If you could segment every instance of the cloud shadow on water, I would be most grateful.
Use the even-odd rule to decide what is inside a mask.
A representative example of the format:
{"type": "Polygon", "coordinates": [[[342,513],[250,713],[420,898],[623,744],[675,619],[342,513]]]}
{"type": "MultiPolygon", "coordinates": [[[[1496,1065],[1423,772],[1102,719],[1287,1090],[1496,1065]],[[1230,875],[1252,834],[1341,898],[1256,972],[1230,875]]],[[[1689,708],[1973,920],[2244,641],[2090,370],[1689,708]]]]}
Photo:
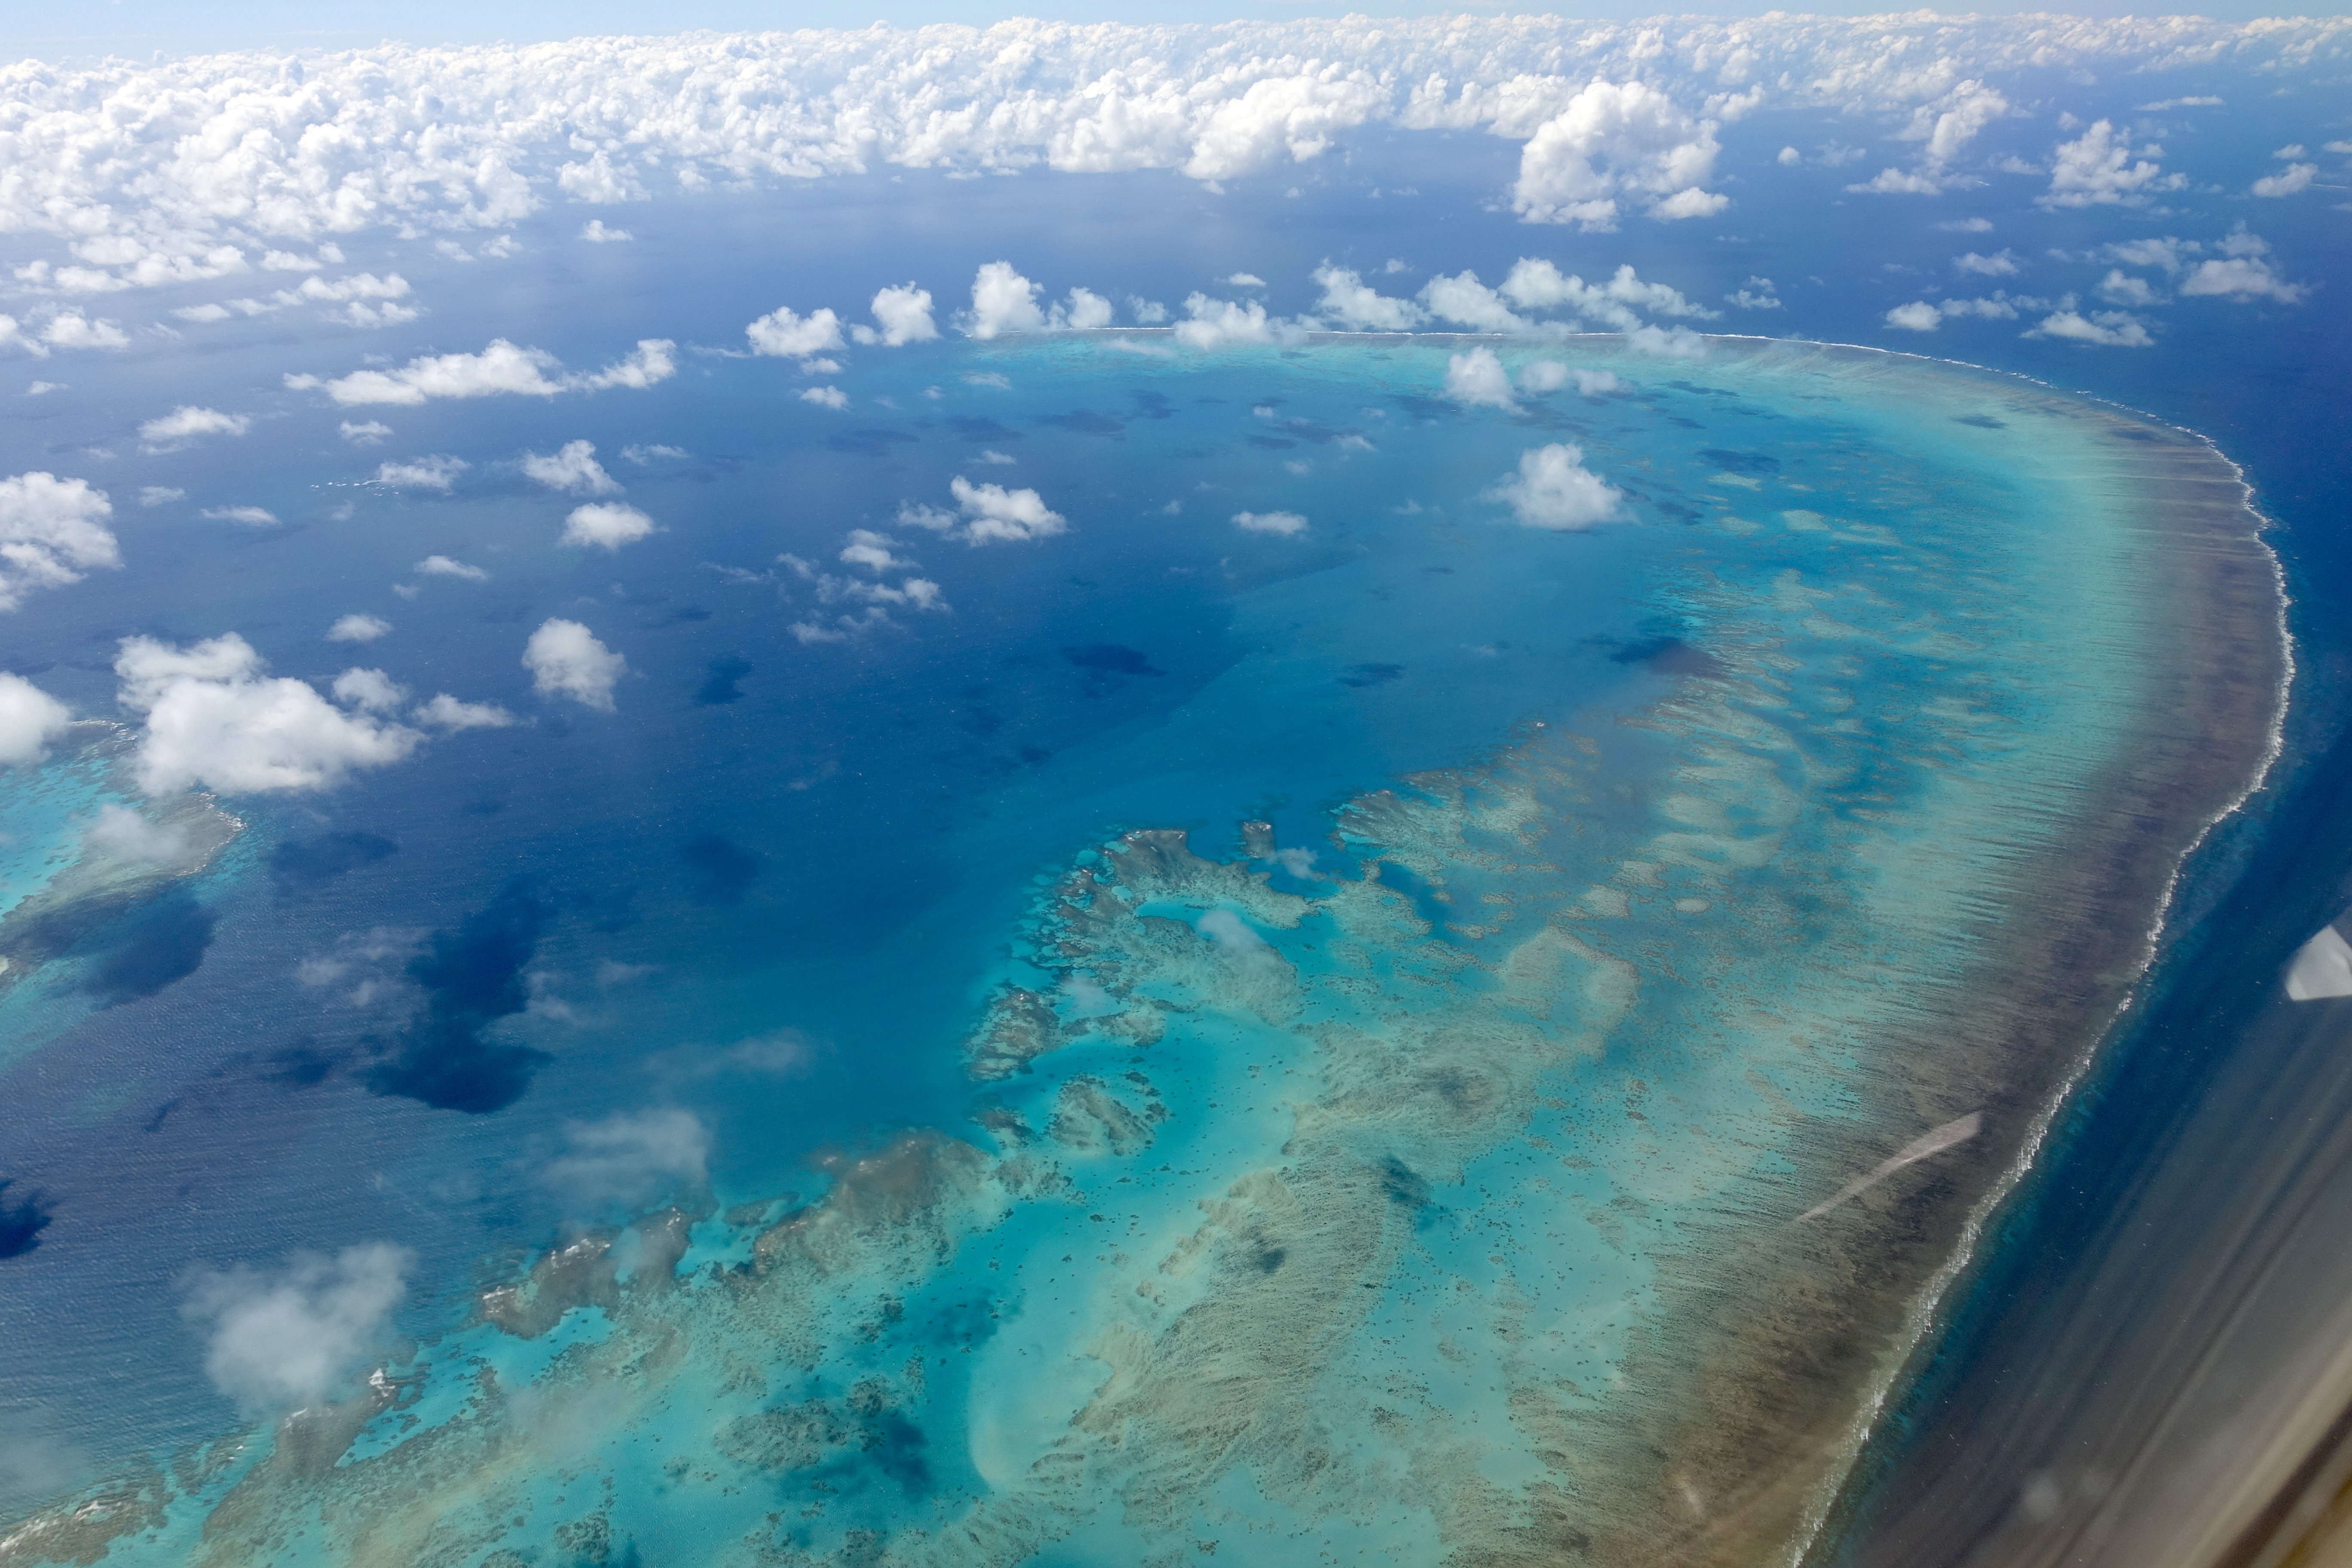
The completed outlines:
{"type": "Polygon", "coordinates": [[[105,934],[81,986],[103,1008],[150,996],[198,969],[213,939],[217,918],[185,891],[175,887],[105,934]]]}
{"type": "Polygon", "coordinates": [[[520,880],[509,885],[490,904],[456,927],[435,933],[427,951],[408,963],[407,974],[427,992],[427,1005],[400,1036],[391,1053],[365,1074],[368,1086],[376,1094],[415,1099],[428,1106],[480,1114],[501,1110],[527,1092],[536,1069],[551,1058],[530,1047],[486,1039],[483,1032],[499,1019],[524,1011],[530,998],[523,974],[547,923],[549,910],[520,880]]]}
{"type": "Polygon", "coordinates": [[[39,1246],[41,1234],[50,1224],[54,1215],[40,1190],[31,1189],[12,1199],[8,1190],[16,1184],[13,1178],[0,1178],[0,1260],[26,1255],[39,1246]]]}
{"type": "Polygon", "coordinates": [[[684,845],[678,853],[690,871],[690,894],[700,903],[719,905],[741,904],[751,887],[764,868],[764,858],[718,835],[706,833],[684,845]]]}
{"type": "Polygon", "coordinates": [[[269,855],[270,874],[283,894],[302,887],[320,885],[386,858],[400,847],[390,838],[363,832],[341,830],[308,839],[282,841],[269,855]]]}

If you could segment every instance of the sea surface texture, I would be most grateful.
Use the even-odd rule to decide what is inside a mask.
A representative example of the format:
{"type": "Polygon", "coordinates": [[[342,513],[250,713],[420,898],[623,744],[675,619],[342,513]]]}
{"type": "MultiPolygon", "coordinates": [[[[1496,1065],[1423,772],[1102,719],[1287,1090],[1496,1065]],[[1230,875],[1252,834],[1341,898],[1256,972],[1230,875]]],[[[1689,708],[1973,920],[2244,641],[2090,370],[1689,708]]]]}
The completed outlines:
{"type": "MultiPolygon", "coordinates": [[[[402,678],[514,703],[516,645],[541,613],[576,615],[630,658],[617,709],[445,739],[415,771],[356,784],[326,817],[232,801],[163,823],[184,858],[44,948],[23,914],[69,874],[63,821],[112,799],[103,736],[6,781],[9,1087],[61,1128],[42,1151],[57,1187],[146,1134],[112,1226],[58,1216],[5,1335],[106,1285],[113,1326],[0,1366],[27,1398],[124,1368],[67,1435],[122,1478],[0,1531],[0,1563],[417,1564],[1758,1564],[1801,1552],[1929,1305],[2139,977],[2179,858],[2267,762],[2284,667],[2276,574],[2234,469],[2198,437],[2018,379],[1876,352],[1716,338],[1673,360],[1606,341],[1348,340],[1170,356],[1151,333],[922,348],[846,374],[840,414],[777,392],[774,369],[720,362],[668,402],[676,478],[626,476],[661,523],[624,589],[556,552],[543,505],[485,494],[457,531],[492,574],[385,607],[435,662],[402,678]],[[310,1247],[404,1247],[419,1290],[380,1370],[285,1419],[244,1423],[206,1389],[172,1288],[191,1205],[223,1237],[307,1207],[310,1247]],[[178,1047],[189,1088],[99,1079],[201,1005],[237,1023],[178,1047]],[[1551,447],[1619,495],[1612,515],[1542,527],[1551,447]],[[1444,395],[1451,361],[1490,351],[1517,387],[1482,407],[1444,395]],[[1024,537],[987,537],[985,484],[1036,490],[1024,537]],[[248,1169],[228,1196],[197,1168],[233,1131],[248,1169]],[[124,921],[163,921],[181,945],[103,941],[124,921]],[[689,1123],[707,1142],[665,1168],[649,1152],[689,1123]]],[[[377,502],[389,542],[288,538],[369,582],[436,544],[377,502]]]]}

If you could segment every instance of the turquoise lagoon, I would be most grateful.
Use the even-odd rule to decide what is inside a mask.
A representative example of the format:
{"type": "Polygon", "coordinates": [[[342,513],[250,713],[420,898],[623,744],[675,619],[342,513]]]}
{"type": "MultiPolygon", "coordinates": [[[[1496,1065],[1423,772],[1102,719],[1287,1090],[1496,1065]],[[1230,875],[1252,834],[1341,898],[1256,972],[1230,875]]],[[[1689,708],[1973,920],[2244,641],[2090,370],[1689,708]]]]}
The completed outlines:
{"type": "MultiPolygon", "coordinates": [[[[977,345],[861,363],[839,416],[798,403],[771,366],[726,366],[677,412],[789,490],[793,531],[674,518],[649,575],[732,571],[754,608],[716,611],[748,669],[790,668],[792,690],[729,706],[766,726],[719,742],[656,727],[606,773],[553,782],[578,727],[520,735],[511,762],[600,827],[563,830],[572,865],[622,868],[655,801],[733,800],[740,840],[824,899],[658,903],[624,956],[656,973],[617,1026],[562,1058],[513,1109],[468,1119],[338,1088],[392,1186],[415,1191],[540,1118],[679,1101],[719,1133],[710,1184],[635,1215],[529,1211],[499,1222],[534,1251],[482,1278],[483,1230],[422,1252],[434,1319],[344,1401],[178,1448],[0,1533],[0,1563],[1748,1563],[1794,1560],[1950,1271],[2144,967],[2179,859],[2267,763],[2284,663],[2275,573],[2233,469],[2198,438],[2017,379],[1874,352],[1723,338],[1669,360],[1603,338],[1492,346],[1514,372],[1540,358],[1618,379],[1465,410],[1440,391],[1461,339],[1345,339],[1192,354],[1131,333],[977,345]],[[828,1045],[801,1080],[646,1084],[642,1058],[781,1019],[828,1045]],[[1521,527],[1499,490],[1528,450],[1566,441],[1625,499],[1619,518],[1582,531],[1521,527]],[[897,521],[901,504],[948,507],[951,478],[1037,488],[1068,533],[982,549],[897,521]],[[832,555],[851,526],[884,532],[952,607],[873,617],[832,555]],[[917,887],[875,918],[845,894],[859,855],[917,887]],[[1287,534],[1235,525],[1279,510],[1305,520],[1287,534]]],[[[440,828],[490,876],[530,867],[555,835],[519,810],[440,828]]],[[[581,922],[549,940],[579,963],[604,952],[581,922]]],[[[440,669],[493,667],[454,628],[440,669]]],[[[468,526],[509,527],[492,495],[468,526]]]]}

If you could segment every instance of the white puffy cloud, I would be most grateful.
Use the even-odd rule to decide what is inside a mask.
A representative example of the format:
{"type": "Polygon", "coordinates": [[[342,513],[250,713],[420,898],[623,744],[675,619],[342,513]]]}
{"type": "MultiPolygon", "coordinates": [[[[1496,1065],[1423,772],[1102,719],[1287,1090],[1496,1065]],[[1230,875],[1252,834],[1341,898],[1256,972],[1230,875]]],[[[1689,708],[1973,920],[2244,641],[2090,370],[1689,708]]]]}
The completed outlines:
{"type": "Polygon", "coordinates": [[[911,282],[905,285],[882,288],[873,298],[870,308],[879,330],[859,327],[852,331],[861,343],[877,342],[890,348],[938,339],[939,333],[932,313],[932,294],[911,282]]]}
{"type": "Polygon", "coordinates": [[[79,581],[89,569],[121,565],[115,535],[104,525],[113,511],[107,494],[79,479],[60,479],[47,471],[37,470],[0,479],[0,613],[19,608],[26,595],[37,589],[63,586],[79,581]]]}
{"type": "MultiPolygon", "coordinates": [[[[60,68],[27,61],[11,78],[10,180],[0,190],[0,232],[47,237],[75,254],[38,287],[117,289],[222,275],[248,266],[247,249],[327,254],[332,235],[501,231],[556,197],[630,201],[662,187],[793,182],[890,167],[963,172],[1172,170],[1207,183],[1323,153],[1356,128],[1385,124],[1408,132],[1482,130],[1528,142],[1596,85],[1642,86],[1726,123],[1759,103],[1903,121],[1926,157],[1962,150],[1994,109],[1985,95],[2044,96],[2051,79],[2127,79],[2228,62],[2292,86],[2331,69],[2342,47],[2340,17],[2284,18],[2244,25],[2189,18],[1914,14],[1867,16],[1664,17],[1615,21],[1561,16],[1372,17],[1140,26],[1012,20],[992,26],[692,35],[440,49],[386,44],[306,59],[303,73],[254,68],[249,54],[60,68]]],[[[1613,188],[1567,203],[1673,198],[1703,184],[1625,190],[1620,163],[1602,147],[1582,156],[1613,188]]]]}
{"type": "Polygon", "coordinates": [[[0,672],[0,765],[26,765],[45,760],[49,743],[71,722],[70,712],[63,704],[26,679],[12,673],[0,672]]]}
{"type": "Polygon", "coordinates": [[[1522,454],[1517,473],[1504,479],[1486,493],[1488,498],[1507,502],[1522,525],[1554,531],[1577,531],[1619,517],[1623,495],[1582,466],[1582,448],[1572,443],[1559,443],[1530,449],[1522,454]]]}
{"type": "Polygon", "coordinates": [[[665,339],[640,340],[629,354],[596,372],[567,376],[562,383],[564,390],[603,390],[615,388],[645,390],[671,377],[676,372],[675,342],[665,339]]]}
{"type": "Polygon", "coordinates": [[[398,707],[405,699],[406,692],[380,668],[353,668],[341,672],[330,688],[338,703],[371,711],[385,711],[398,707]]]}
{"type": "Polygon", "coordinates": [[[344,440],[355,446],[367,447],[379,445],[393,433],[390,426],[375,420],[358,422],[345,420],[339,423],[339,433],[344,440]]]}
{"type": "Polygon", "coordinates": [[[594,444],[583,439],[568,442],[553,455],[526,454],[520,464],[525,476],[544,486],[574,494],[595,496],[620,493],[623,488],[596,460],[594,444]]]}
{"type": "Polygon", "coordinates": [[[353,612],[338,618],[331,626],[326,635],[329,641],[364,643],[375,640],[388,634],[393,628],[391,623],[373,615],[353,612]]]}
{"type": "Polygon", "coordinates": [[[1713,216],[1728,205],[1728,198],[1699,188],[1710,180],[1720,144],[1715,138],[1716,121],[1695,119],[1664,92],[1640,80],[1615,83],[1596,79],[1534,132],[1524,149],[1512,204],[1526,222],[1576,224],[1588,232],[1613,230],[1620,216],[1619,198],[1646,200],[1649,215],[1662,220],[1713,216]]]}
{"type": "Polygon", "coordinates": [[[1047,322],[1036,300],[1037,285],[1020,274],[1009,262],[996,261],[979,266],[971,289],[971,309],[960,326],[968,337],[983,341],[1012,333],[1044,331],[1047,322]]]}
{"type": "Polygon", "coordinates": [[[58,311],[49,319],[41,331],[39,342],[47,346],[70,349],[122,349],[128,346],[130,339],[115,321],[89,319],[78,309],[58,311]]]}
{"type": "Polygon", "coordinates": [[[2088,318],[2074,310],[2052,313],[2026,333],[2025,337],[2059,339],[2102,346],[2152,347],[2154,341],[2141,320],[2121,311],[2093,312],[2088,318]]]}
{"type": "Polygon", "coordinates": [[[363,370],[327,380],[312,374],[288,374],[284,384],[293,391],[323,388],[337,405],[415,405],[437,398],[469,398],[504,395],[552,396],[566,391],[624,387],[644,389],[675,374],[674,343],[668,340],[641,340],[633,353],[596,373],[566,375],[553,354],[494,338],[482,353],[420,356],[397,371],[363,370]]]}
{"type": "Polygon", "coordinates": [[[847,395],[835,385],[803,388],[798,395],[800,400],[836,411],[846,408],[849,402],[847,395]]]}
{"type": "Polygon", "coordinates": [[[574,509],[567,517],[560,542],[569,545],[602,547],[609,552],[648,537],[657,527],[648,515],[634,506],[618,502],[590,502],[574,509]]]}
{"type": "Polygon", "coordinates": [[[1597,397],[1620,390],[1624,384],[1612,372],[1570,367],[1558,361],[1536,360],[1523,367],[1517,379],[1521,391],[1536,394],[1556,391],[1572,383],[1581,396],[1597,397]]]}
{"type": "Polygon", "coordinates": [[[1954,258],[1952,264],[1955,269],[1960,272],[1990,277],[2002,277],[2016,276],[2021,269],[2020,260],[2011,250],[2005,248],[1989,257],[1973,251],[1954,258]]]}
{"type": "Polygon", "coordinates": [[[566,1122],[566,1152],[550,1161],[539,1173],[540,1182],[565,1201],[589,1208],[615,1205],[637,1208],[681,1185],[699,1187],[707,1179],[711,1135],[690,1111],[676,1108],[656,1108],[635,1112],[621,1111],[594,1122],[566,1122]]]}
{"type": "Polygon", "coordinates": [[[209,521],[234,521],[249,527],[275,527],[281,521],[268,509],[252,505],[231,505],[227,506],[205,508],[199,512],[199,516],[209,521]]]}
{"type": "Polygon", "coordinates": [[[609,227],[600,219],[593,219],[584,225],[578,238],[590,243],[601,244],[630,242],[635,237],[628,229],[609,227]]]}
{"type": "Polygon", "coordinates": [[[1229,345],[1274,342],[1286,334],[1287,323],[1268,317],[1264,306],[1256,300],[1241,303],[1212,298],[1195,290],[1185,301],[1189,318],[1171,329],[1175,340],[1193,349],[1209,350],[1229,345]]]}
{"type": "Polygon", "coordinates": [[[2076,141],[2062,142],[2056,147],[2050,187],[2036,202],[2046,208],[2077,208],[2105,205],[2145,205],[2150,193],[2179,189],[2186,182],[2181,175],[2164,176],[2159,164],[2142,158],[2134,163],[2127,134],[2118,134],[2110,121],[2102,119],[2092,123],[2076,141]]]}
{"type": "Polygon", "coordinates": [[[471,467],[466,460],[448,455],[431,455],[421,458],[381,463],[372,482],[389,488],[432,489],[446,492],[451,489],[455,478],[471,467]]]}
{"type": "Polygon", "coordinates": [[[513,714],[496,703],[467,703],[446,693],[440,693],[412,710],[410,716],[414,722],[452,731],[480,728],[499,728],[511,726],[518,721],[513,714]]]}
{"type": "Polygon", "coordinates": [[[259,654],[233,632],[181,648],[143,636],[122,638],[115,665],[121,705],[144,719],[136,763],[139,784],[148,794],[166,794],[199,784],[231,794],[331,787],[354,769],[386,765],[405,759],[424,739],[417,731],[333,706],[305,682],[289,678],[267,678],[259,654]]]}
{"type": "Polygon", "coordinates": [[[2145,307],[2160,302],[2160,298],[2146,279],[2124,272],[2119,268],[2111,268],[2097,287],[2100,296],[2108,302],[2119,305],[2145,307]]]}
{"type": "Polygon", "coordinates": [[[614,687],[627,668],[625,658],[604,646],[583,624],[567,619],[551,617],[530,635],[520,662],[533,676],[535,689],[543,695],[565,697],[594,710],[608,712],[614,710],[614,687]]]}
{"type": "Polygon", "coordinates": [[[382,1241],[346,1247],[333,1257],[301,1253],[280,1268],[263,1270],[241,1265],[225,1271],[200,1271],[189,1280],[184,1313],[206,1328],[205,1372],[215,1386],[251,1415],[313,1405],[336,1394],[377,1348],[391,1312],[403,1299],[413,1256],[405,1249],[382,1241]]]}
{"type": "Polygon", "coordinates": [[[181,405],[166,415],[144,422],[138,427],[141,439],[152,449],[172,449],[205,436],[220,435],[243,436],[251,426],[251,416],[226,413],[204,406],[181,405]]]}
{"type": "Polygon", "coordinates": [[[1770,279],[1759,276],[1751,276],[1739,289],[1725,296],[1726,300],[1743,310],[1775,310],[1783,308],[1783,303],[1778,296],[1774,283],[1770,279]]]}
{"type": "Polygon", "coordinates": [[[1515,409],[1510,378],[1492,349],[1475,347],[1467,353],[1450,355],[1444,384],[1445,395],[1465,405],[1515,409]]]}
{"type": "Polygon", "coordinates": [[[1307,531],[1309,521],[1301,514],[1285,510],[1260,512],[1244,510],[1232,515],[1231,522],[1247,531],[1289,536],[1307,531]]]}
{"type": "Polygon", "coordinates": [[[1008,489],[989,482],[974,486],[959,474],[950,482],[950,492],[967,518],[962,535],[974,545],[994,541],[1024,542],[1059,534],[1066,530],[1066,518],[1046,507],[1036,489],[1008,489]]]}
{"type": "Polygon", "coordinates": [[[845,345],[841,320],[832,309],[819,309],[803,318],[788,307],[781,307],[750,323],[745,331],[754,352],[760,355],[807,359],[845,345]]]}
{"type": "Polygon", "coordinates": [[[2240,300],[2268,297],[2284,303],[2297,303],[2310,292],[2307,286],[2289,282],[2278,277],[2268,259],[2270,247],[2263,238],[2246,232],[2242,223],[2220,243],[2225,256],[2203,260],[2180,279],[2178,291],[2185,297],[2223,297],[2240,300]]]}
{"type": "MultiPolygon", "coordinates": [[[[971,308],[957,319],[958,329],[974,340],[984,341],[1009,334],[1099,329],[1110,325],[1115,310],[1109,300],[1080,286],[1072,288],[1064,300],[1042,307],[1037,284],[1018,272],[1008,261],[985,263],[977,269],[971,289],[971,308]]],[[[914,291],[919,304],[920,337],[937,335],[930,326],[929,293],[914,291]]],[[[877,319],[883,319],[884,297],[878,294],[875,302],[877,319]]],[[[910,323],[916,319],[912,305],[906,307],[910,323]]],[[[879,341],[892,342],[887,329],[879,341]]]]}
{"type": "MultiPolygon", "coordinates": [[[[2011,296],[1998,290],[1990,296],[1979,298],[1948,298],[1937,302],[1916,301],[1888,310],[1883,318],[1888,325],[1918,331],[1937,331],[1944,320],[1962,318],[2011,321],[2017,320],[2021,310],[2048,310],[2051,300],[2027,296],[2011,296]]],[[[2072,302],[2070,295],[2062,304],[2072,302]]]]}
{"type": "Polygon", "coordinates": [[[1528,324],[1506,305],[1496,291],[1481,284],[1475,272],[1466,270],[1454,277],[1440,275],[1432,279],[1421,290],[1421,301],[1431,316],[1475,331],[1513,332],[1524,330],[1528,324]]]}
{"type": "Polygon", "coordinates": [[[844,563],[862,567],[878,574],[912,566],[914,563],[898,558],[893,552],[896,542],[887,536],[867,530],[852,530],[837,558],[844,563]]]}
{"type": "Polygon", "coordinates": [[[453,577],[477,583],[488,580],[490,574],[483,568],[457,561],[446,555],[436,553],[416,563],[415,570],[418,574],[453,577]]]}
{"type": "Polygon", "coordinates": [[[898,515],[901,524],[959,537],[973,546],[993,542],[1025,542],[1056,535],[1067,530],[1066,518],[1046,507],[1035,489],[1008,489],[993,484],[973,485],[960,474],[951,480],[950,490],[961,514],[913,502],[902,505],[898,515]]]}
{"type": "Polygon", "coordinates": [[[157,823],[137,811],[117,803],[101,804],[81,840],[86,847],[118,861],[168,865],[188,859],[195,847],[185,827],[157,823]]]}
{"type": "Polygon", "coordinates": [[[2000,92],[1974,79],[1958,82],[1939,97],[1915,108],[1908,125],[1898,135],[1900,140],[1924,143],[1916,167],[1906,171],[1889,166],[1869,181],[1844,187],[1852,193],[1933,195],[1958,184],[1982,184],[1977,179],[1953,175],[1948,167],[1987,125],[2013,112],[2011,104],[2000,92]]]}
{"type": "Polygon", "coordinates": [[[1310,276],[1323,291],[1318,310],[1345,331],[1410,331],[1423,320],[1423,310],[1410,300],[1383,296],[1363,282],[1354,270],[1338,268],[1326,260],[1310,276]]]}
{"type": "MultiPolygon", "coordinates": [[[[1527,310],[1566,310],[1588,321],[1631,333],[1643,326],[1643,313],[1689,319],[1714,319],[1721,313],[1694,302],[1667,284],[1642,280],[1631,264],[1621,264],[1607,282],[1588,284],[1578,274],[1562,274],[1549,259],[1522,258],[1517,262],[1496,293],[1527,310]]],[[[1471,325],[1475,304],[1466,297],[1454,306],[1455,319],[1471,325]]],[[[1465,280],[1475,286],[1475,276],[1465,273],[1458,280],[1437,279],[1459,287],[1465,280]]]]}
{"type": "Polygon", "coordinates": [[[2291,163],[2278,174],[2263,176],[2253,181],[2250,192],[2257,197],[2276,198],[2294,195],[2309,188],[2319,172],[2315,163],[2298,162],[2291,163]]]}

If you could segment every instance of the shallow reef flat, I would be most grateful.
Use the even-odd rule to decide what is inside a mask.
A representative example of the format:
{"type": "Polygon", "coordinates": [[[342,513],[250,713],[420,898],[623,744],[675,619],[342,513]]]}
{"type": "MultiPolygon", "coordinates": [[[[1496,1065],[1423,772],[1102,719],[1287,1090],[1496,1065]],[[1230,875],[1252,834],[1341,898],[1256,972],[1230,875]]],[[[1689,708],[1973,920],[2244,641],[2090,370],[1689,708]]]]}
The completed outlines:
{"type": "MultiPolygon", "coordinates": [[[[2180,858],[2267,765],[2286,664],[2277,573],[2234,468],[2198,437],[2011,378],[1867,351],[1721,338],[1687,362],[1579,339],[1496,352],[1614,374],[1618,392],[1488,416],[1474,437],[1429,396],[1467,340],[1340,340],[1148,364],[1074,341],[971,350],[982,367],[1185,394],[1277,386],[1307,405],[1408,388],[1430,405],[1394,447],[1485,441],[1472,460],[1571,435],[1639,521],[1592,538],[1522,533],[1462,566],[1466,605],[1521,597],[1535,550],[1563,577],[1607,569],[1639,603],[1652,634],[1531,675],[1517,726],[1444,768],[1359,784],[1299,843],[1259,819],[1206,828],[1120,820],[1067,844],[978,995],[960,1049],[975,1096],[966,1126],[914,1128],[829,1159],[821,1197],[678,1207],[571,1238],[478,1294],[478,1312],[346,1401],[203,1447],[0,1530],[0,1565],[44,1563],[977,1564],[1771,1563],[1800,1553],[1927,1310],[2141,974],[2180,858]]],[[[1200,701],[1288,691],[1284,636],[1345,568],[1262,579],[1234,596],[1234,634],[1254,647],[1200,701]]],[[[1425,549],[1366,500],[1357,559],[1425,549]]],[[[1494,633],[1468,613],[1427,633],[1454,646],[1494,633]]]]}

